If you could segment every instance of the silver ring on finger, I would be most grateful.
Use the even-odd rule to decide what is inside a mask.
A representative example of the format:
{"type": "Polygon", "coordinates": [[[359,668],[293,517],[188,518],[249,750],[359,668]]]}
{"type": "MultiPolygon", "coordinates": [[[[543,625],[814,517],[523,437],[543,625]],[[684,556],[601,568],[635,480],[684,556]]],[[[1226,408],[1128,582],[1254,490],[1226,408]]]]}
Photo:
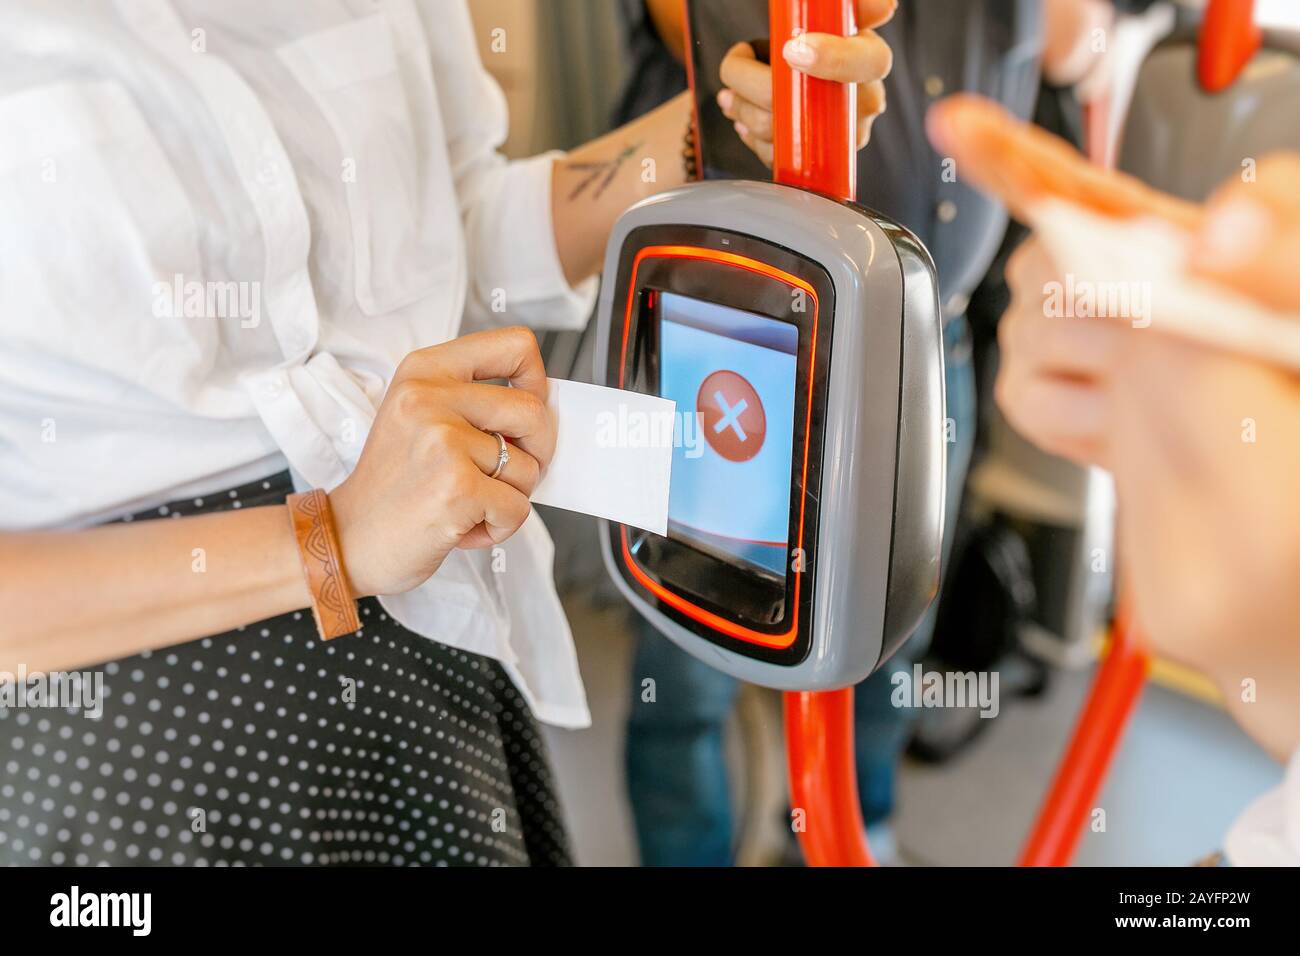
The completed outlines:
{"type": "Polygon", "coordinates": [[[496,468],[489,476],[490,479],[495,479],[499,477],[510,460],[509,446],[501,433],[493,431],[489,433],[495,436],[498,442],[498,458],[496,468]]]}

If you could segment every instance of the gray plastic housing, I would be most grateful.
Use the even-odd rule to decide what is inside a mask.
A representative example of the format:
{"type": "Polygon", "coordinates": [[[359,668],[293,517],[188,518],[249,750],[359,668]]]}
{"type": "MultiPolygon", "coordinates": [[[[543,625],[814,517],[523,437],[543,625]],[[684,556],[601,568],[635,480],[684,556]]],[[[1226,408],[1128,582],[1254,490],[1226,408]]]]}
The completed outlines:
{"type": "Polygon", "coordinates": [[[820,518],[816,553],[806,555],[804,573],[813,577],[809,652],[795,664],[774,664],[720,647],[674,621],[624,578],[603,521],[600,542],[607,569],[635,609],[671,640],[702,661],[750,683],[785,690],[821,690],[851,686],[869,675],[911,635],[938,592],[944,515],[945,405],[940,307],[933,263],[923,245],[902,226],[872,212],[797,188],[768,183],[731,181],[693,184],[641,201],[619,218],[608,244],[597,316],[596,383],[617,385],[617,371],[607,367],[611,332],[623,318],[615,313],[620,260],[637,252],[628,235],[644,225],[700,226],[741,234],[795,252],[823,266],[834,282],[829,372],[825,395],[820,518]]]}

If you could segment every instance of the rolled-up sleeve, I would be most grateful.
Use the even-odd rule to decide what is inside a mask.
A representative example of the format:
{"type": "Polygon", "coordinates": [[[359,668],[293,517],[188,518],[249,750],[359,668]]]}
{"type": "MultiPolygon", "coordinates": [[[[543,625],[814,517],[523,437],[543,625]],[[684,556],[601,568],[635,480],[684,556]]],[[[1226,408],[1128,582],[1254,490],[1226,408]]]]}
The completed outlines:
{"type": "Polygon", "coordinates": [[[494,153],[497,163],[487,163],[458,186],[468,252],[469,282],[464,322],[468,329],[521,323],[538,329],[577,329],[586,324],[594,303],[597,282],[593,277],[572,288],[564,274],[555,243],[551,206],[552,163],[560,153],[551,153],[507,163],[494,153]]]}
{"type": "Polygon", "coordinates": [[[420,8],[432,56],[435,80],[466,244],[468,287],[462,331],[521,323],[539,329],[579,329],[589,320],[598,285],[593,277],[573,288],[564,276],[555,241],[551,202],[552,167],[560,152],[511,161],[497,152],[507,135],[507,112],[503,92],[481,63],[466,5],[424,2],[420,8]]]}

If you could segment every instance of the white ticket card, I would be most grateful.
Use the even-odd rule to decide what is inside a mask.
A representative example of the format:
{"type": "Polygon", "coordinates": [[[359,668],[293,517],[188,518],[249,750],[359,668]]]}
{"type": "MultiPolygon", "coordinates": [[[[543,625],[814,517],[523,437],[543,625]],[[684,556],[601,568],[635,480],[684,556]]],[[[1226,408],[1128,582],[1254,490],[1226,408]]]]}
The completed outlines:
{"type": "Polygon", "coordinates": [[[551,379],[548,405],[558,428],[555,454],[531,497],[533,502],[607,519],[660,534],[666,534],[675,423],[676,402],[663,398],[590,384],[551,379]]]}

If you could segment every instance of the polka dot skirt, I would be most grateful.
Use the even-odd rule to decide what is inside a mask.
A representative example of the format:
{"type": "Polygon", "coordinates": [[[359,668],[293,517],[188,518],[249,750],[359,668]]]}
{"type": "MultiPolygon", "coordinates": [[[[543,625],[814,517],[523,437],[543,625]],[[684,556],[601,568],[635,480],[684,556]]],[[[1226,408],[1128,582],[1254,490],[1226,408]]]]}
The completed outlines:
{"type": "MultiPolygon", "coordinates": [[[[446,647],[404,629],[369,598],[360,604],[362,627],[358,634],[320,642],[309,611],[291,613],[208,638],[86,669],[103,673],[102,715],[96,720],[75,709],[0,706],[0,863],[30,865],[565,865],[570,857],[541,737],[528,707],[495,661],[446,647]]],[[[125,519],[141,520],[281,502],[292,489],[286,473],[265,481],[125,519]]]]}

